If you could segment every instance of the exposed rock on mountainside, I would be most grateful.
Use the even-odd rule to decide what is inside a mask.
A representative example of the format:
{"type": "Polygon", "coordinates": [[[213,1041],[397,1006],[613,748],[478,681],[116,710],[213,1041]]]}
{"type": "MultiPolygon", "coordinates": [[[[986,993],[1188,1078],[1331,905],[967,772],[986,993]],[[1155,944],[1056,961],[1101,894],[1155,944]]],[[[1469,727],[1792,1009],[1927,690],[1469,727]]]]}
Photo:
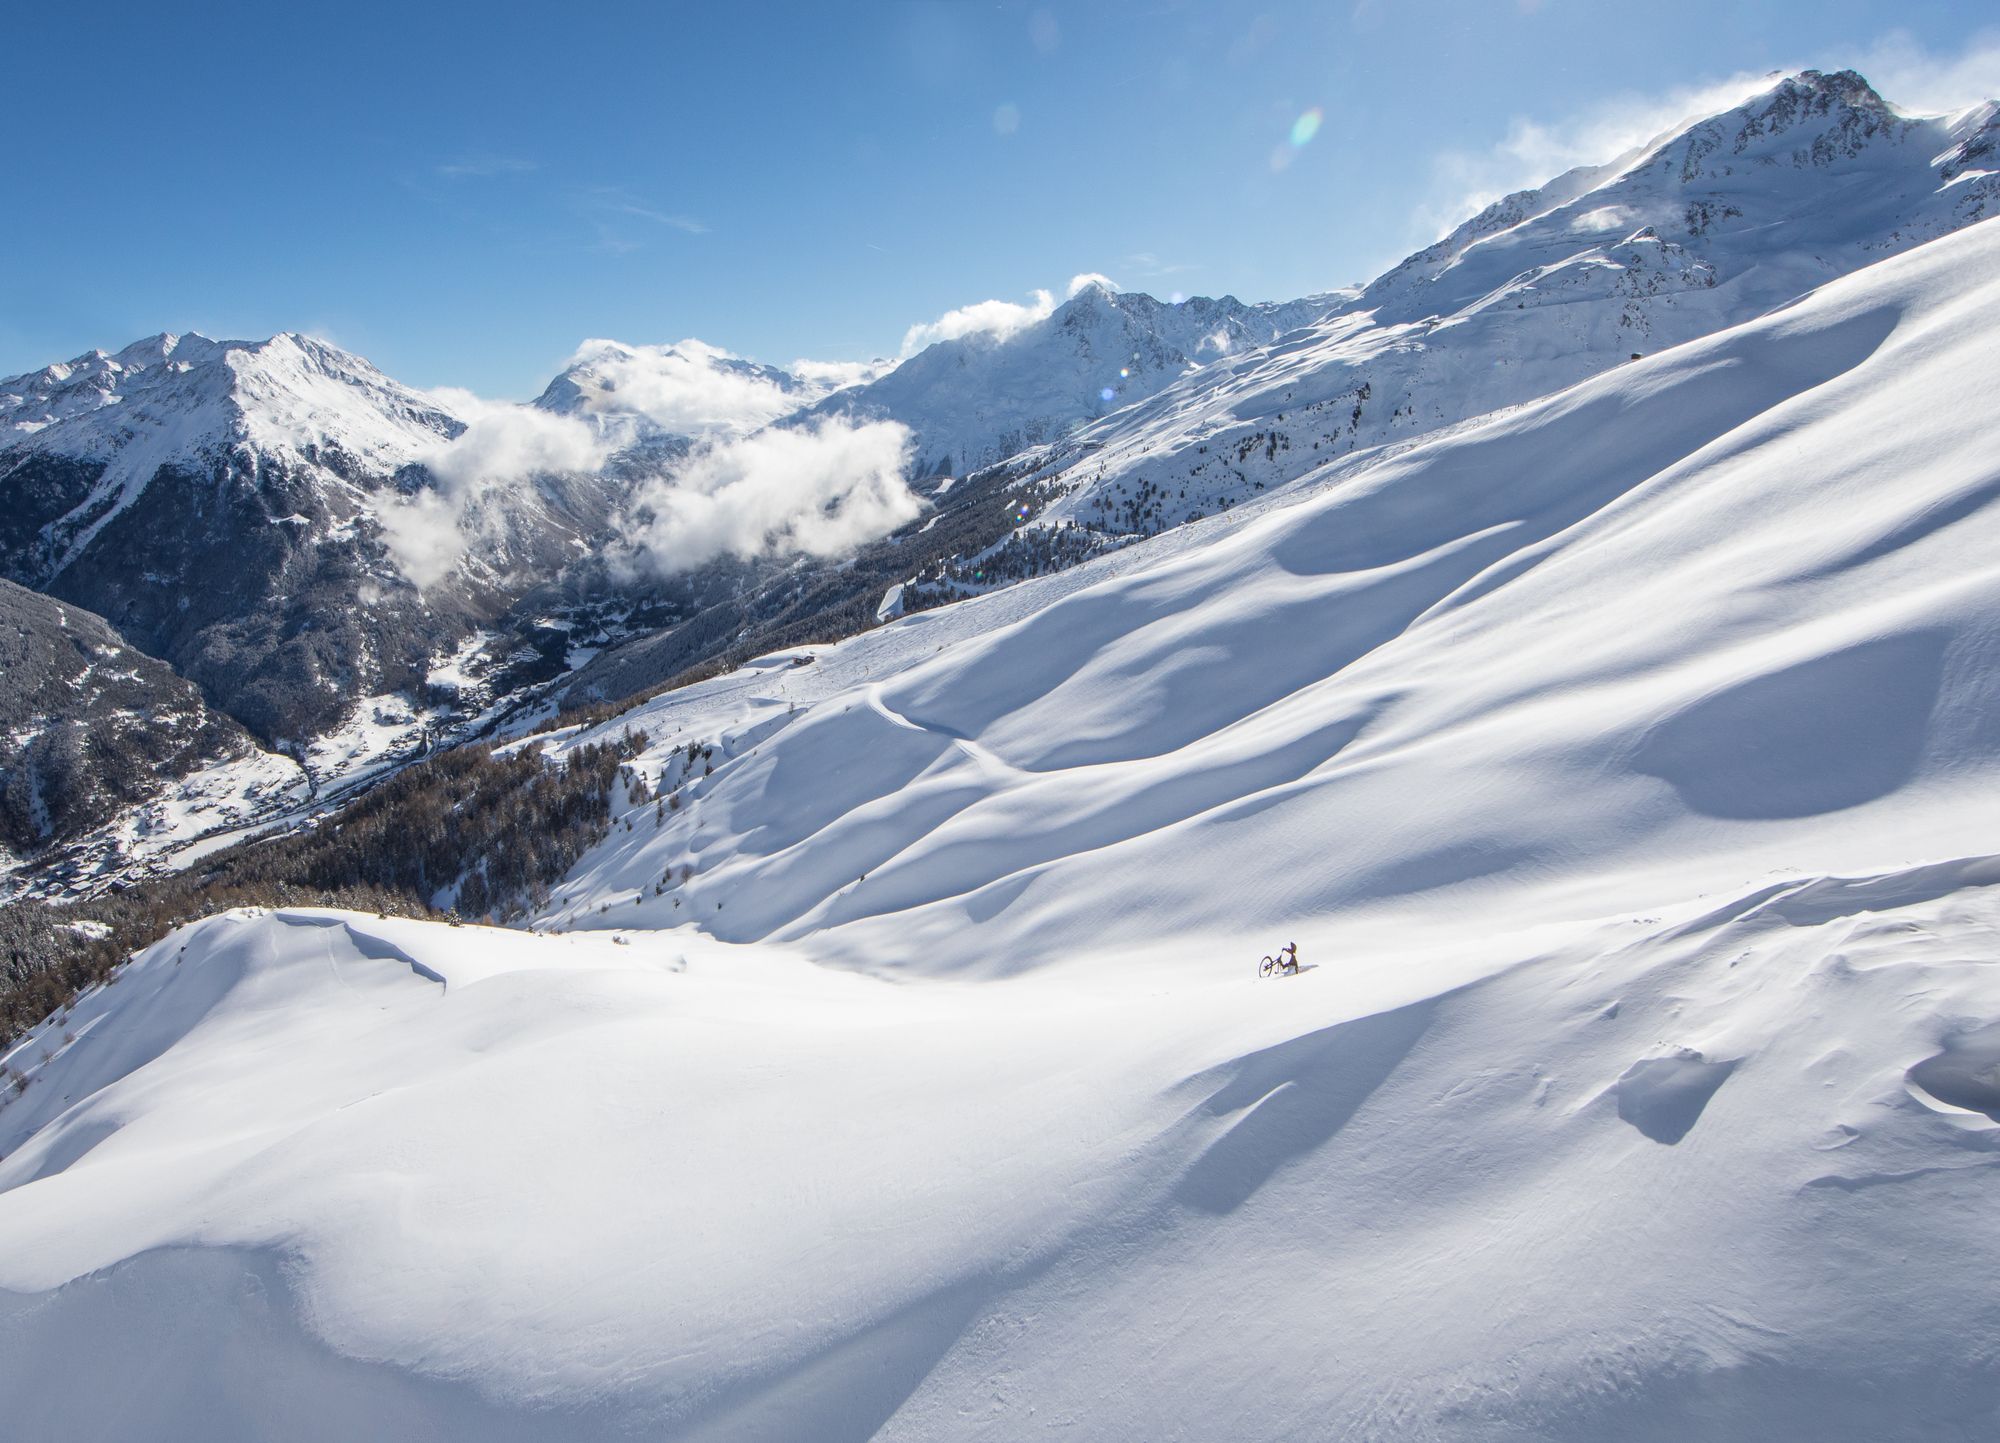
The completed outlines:
{"type": "Polygon", "coordinates": [[[0,805],[0,845],[24,855],[76,837],[127,809],[141,805],[187,774],[254,750],[254,743],[235,723],[206,706],[198,689],[160,662],[131,649],[101,617],[0,580],[0,805]]]}

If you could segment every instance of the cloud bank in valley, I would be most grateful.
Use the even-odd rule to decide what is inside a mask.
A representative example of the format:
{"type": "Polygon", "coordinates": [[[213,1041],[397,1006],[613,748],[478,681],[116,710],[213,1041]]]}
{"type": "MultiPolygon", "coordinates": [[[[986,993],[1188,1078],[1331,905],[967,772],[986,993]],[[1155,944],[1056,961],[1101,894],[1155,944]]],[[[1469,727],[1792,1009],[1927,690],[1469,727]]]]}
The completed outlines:
{"type": "Polygon", "coordinates": [[[606,447],[593,430],[572,418],[526,406],[485,401],[470,392],[448,388],[432,393],[443,406],[466,422],[466,430],[420,459],[438,483],[434,489],[420,491],[381,510],[384,543],[401,573],[421,590],[435,586],[452,573],[468,551],[474,513],[541,475],[596,471],[607,457],[606,447]]]}
{"type": "Polygon", "coordinates": [[[569,361],[566,372],[578,386],[586,414],[598,419],[601,429],[615,429],[617,420],[643,420],[664,433],[700,439],[749,433],[797,408],[803,399],[800,388],[783,386],[770,372],[717,347],[692,339],[665,346],[631,346],[608,340],[588,340],[569,361]]]}
{"type": "Polygon", "coordinates": [[[725,555],[746,559],[769,554],[837,555],[882,535],[919,515],[923,505],[902,480],[913,448],[910,431],[899,423],[832,417],[799,428],[776,428],[702,449],[672,473],[647,484],[636,497],[628,537],[634,558],[662,574],[677,575],[725,555]]]}
{"type": "Polygon", "coordinates": [[[568,412],[486,401],[463,391],[438,391],[437,400],[468,423],[464,432],[421,458],[436,484],[381,509],[384,542],[401,574],[420,589],[433,588],[454,574],[493,517],[541,476],[597,473],[639,435],[635,421],[696,443],[689,455],[662,457],[657,473],[639,483],[627,505],[622,561],[633,569],[675,575],[726,555],[744,559],[775,554],[838,555],[884,534],[920,514],[923,504],[903,481],[913,442],[908,429],[894,422],[830,419],[799,428],[770,428],[768,423],[875,369],[865,363],[828,363],[790,387],[719,349],[688,341],[672,347],[632,347],[593,341],[577,354],[579,405],[568,412]]]}

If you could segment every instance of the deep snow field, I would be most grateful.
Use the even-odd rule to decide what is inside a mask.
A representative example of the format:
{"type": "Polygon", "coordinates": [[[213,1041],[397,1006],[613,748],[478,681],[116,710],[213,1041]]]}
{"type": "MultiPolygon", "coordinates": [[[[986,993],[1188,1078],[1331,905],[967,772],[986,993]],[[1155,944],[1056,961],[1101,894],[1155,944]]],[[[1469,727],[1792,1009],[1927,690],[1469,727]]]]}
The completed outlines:
{"type": "Polygon", "coordinates": [[[12,1054],[32,1081],[0,1110],[0,1405],[13,1436],[86,1439],[1341,1439],[1346,1440],[1985,1439],[2000,1435],[2000,831],[2000,465],[1991,388],[2000,357],[2000,220],[1841,278],[1799,303],[1410,447],[1344,457],[1263,501],[1077,569],[666,696],[608,725],[650,733],[640,769],[681,803],[638,801],[568,879],[532,934],[324,913],[227,914],[171,935],[12,1054]],[[1257,954],[1293,939],[1312,967],[1298,978],[1257,979],[1257,954]]]}

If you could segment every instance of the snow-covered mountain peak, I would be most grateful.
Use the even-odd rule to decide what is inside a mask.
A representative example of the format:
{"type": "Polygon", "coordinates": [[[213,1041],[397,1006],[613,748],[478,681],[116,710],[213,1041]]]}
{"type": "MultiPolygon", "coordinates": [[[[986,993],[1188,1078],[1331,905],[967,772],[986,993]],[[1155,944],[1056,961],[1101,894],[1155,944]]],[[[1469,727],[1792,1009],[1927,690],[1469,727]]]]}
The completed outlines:
{"type": "Polygon", "coordinates": [[[318,338],[287,332],[262,341],[215,341],[198,334],[163,333],[137,341],[110,355],[101,351],[0,381],[0,450],[25,443],[37,451],[111,464],[120,474],[149,477],[162,464],[194,464],[236,443],[274,449],[307,461],[340,452],[352,463],[387,472],[415,458],[426,448],[462,429],[461,422],[429,397],[392,380],[363,359],[318,338]]]}
{"type": "Polygon", "coordinates": [[[333,450],[372,473],[385,474],[426,454],[440,441],[463,430],[463,422],[432,397],[392,380],[364,359],[320,339],[288,331],[260,343],[224,343],[220,358],[231,375],[230,399],[240,416],[240,438],[262,448],[282,448],[308,460],[325,460],[333,450]]]}
{"type": "MultiPolygon", "coordinates": [[[[1900,114],[1859,73],[1808,70],[1786,77],[1730,109],[1688,122],[1602,165],[1575,168],[1541,186],[1507,195],[1367,286],[1362,303],[1384,321],[1406,322],[1449,315],[1517,276],[1588,247],[1610,245],[1646,226],[1673,243],[1734,231],[1763,253],[1798,244],[1808,228],[1819,245],[1889,230],[1921,209],[1959,149],[1985,155],[1993,142],[1975,123],[1953,145],[1952,121],[1900,114]],[[1883,183],[1865,188],[1826,186],[1823,175],[1831,168],[1877,170],[1883,183]]],[[[1969,213],[1929,228],[1934,236],[1979,216],[1969,213]]]]}
{"type": "Polygon", "coordinates": [[[1991,104],[1948,117],[1904,114],[1855,73],[1808,71],[1776,79],[1738,104],[1684,124],[1600,165],[1580,167],[1486,206],[1447,235],[1333,306],[1308,334],[1282,346],[1247,347],[1111,408],[1069,447],[1052,451],[1040,475],[1070,491],[1038,524],[1066,521],[1130,536],[1224,509],[1359,449],[1409,438],[1535,398],[1627,361],[1753,318],[1859,268],[2000,213],[2000,123],[1991,104]]]}
{"type": "Polygon", "coordinates": [[[55,363],[37,371],[0,380],[0,447],[33,434],[54,423],[117,403],[138,378],[172,361],[177,352],[183,353],[180,370],[212,355],[217,343],[195,333],[184,336],[162,333],[133,342],[113,354],[97,348],[67,361],[55,363]]]}
{"type": "Polygon", "coordinates": [[[742,436],[814,403],[853,381],[853,373],[841,367],[804,367],[797,371],[757,362],[693,338],[665,345],[632,345],[605,338],[587,340],[533,404],[536,408],[586,421],[615,449],[680,440],[742,436]]]}
{"type": "Polygon", "coordinates": [[[1078,277],[1068,298],[1038,318],[1002,330],[980,329],[935,341],[877,380],[833,394],[814,411],[895,420],[909,427],[917,439],[920,472],[962,472],[1067,435],[1079,426],[1156,392],[1218,357],[1260,347],[1325,315],[1350,297],[1339,292],[1286,302],[1247,304],[1229,296],[1163,301],[1142,292],[1121,290],[1099,276],[1078,277]]]}
{"type": "Polygon", "coordinates": [[[1916,122],[1894,110],[1857,72],[1841,71],[1830,75],[1809,69],[1782,81],[1735,107],[1654,142],[1645,164],[1687,187],[1728,177],[1749,166],[1823,167],[1858,156],[1875,140],[1901,140],[1916,122]]]}
{"type": "Polygon", "coordinates": [[[396,382],[331,342],[290,332],[252,342],[167,333],[0,382],[0,492],[8,503],[0,530],[0,574],[104,614],[140,650],[167,659],[262,735],[296,737],[333,723],[355,693],[378,690],[407,652],[454,641],[456,621],[427,618],[414,600],[389,609],[380,600],[395,574],[378,555],[371,518],[401,467],[430,458],[464,423],[437,399],[396,382]]]}

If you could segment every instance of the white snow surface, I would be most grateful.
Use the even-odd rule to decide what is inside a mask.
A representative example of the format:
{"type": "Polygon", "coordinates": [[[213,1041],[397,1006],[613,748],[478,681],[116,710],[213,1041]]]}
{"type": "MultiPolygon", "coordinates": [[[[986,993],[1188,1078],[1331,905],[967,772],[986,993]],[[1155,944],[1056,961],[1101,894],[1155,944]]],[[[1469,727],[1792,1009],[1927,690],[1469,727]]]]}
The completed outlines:
{"type": "Polygon", "coordinates": [[[1833,282],[1797,304],[1414,446],[1328,464],[1279,495],[1055,577],[751,666],[605,724],[649,730],[641,768],[681,803],[638,803],[571,875],[539,935],[317,912],[229,913],[175,933],[13,1051],[27,1086],[0,1108],[0,1393],[21,1436],[108,1439],[1023,1439],[1985,1439],[2000,1421],[1993,1198],[2000,1153],[2000,789],[2000,479],[1989,387],[2000,352],[2000,222],[1985,222],[1833,282]],[[1311,967],[1298,978],[1257,980],[1257,953],[1293,939],[1311,967]]]}

